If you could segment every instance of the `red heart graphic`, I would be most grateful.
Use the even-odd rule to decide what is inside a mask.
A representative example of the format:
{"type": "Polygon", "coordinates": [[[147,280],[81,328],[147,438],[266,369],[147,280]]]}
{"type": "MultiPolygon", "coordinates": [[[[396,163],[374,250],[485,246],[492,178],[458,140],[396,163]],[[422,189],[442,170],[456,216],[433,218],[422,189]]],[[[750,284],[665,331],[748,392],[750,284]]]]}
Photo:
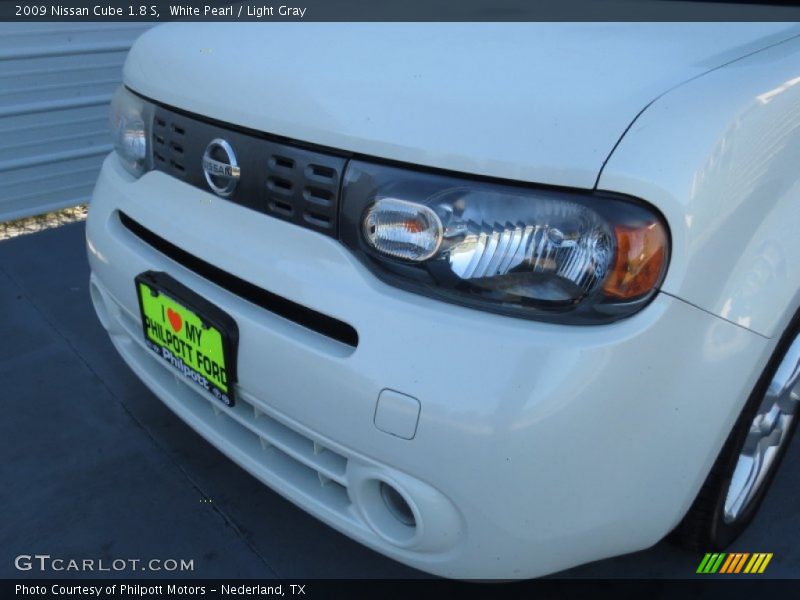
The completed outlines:
{"type": "Polygon", "coordinates": [[[167,316],[173,329],[176,333],[179,332],[183,324],[181,316],[170,308],[167,308],[167,316]]]}

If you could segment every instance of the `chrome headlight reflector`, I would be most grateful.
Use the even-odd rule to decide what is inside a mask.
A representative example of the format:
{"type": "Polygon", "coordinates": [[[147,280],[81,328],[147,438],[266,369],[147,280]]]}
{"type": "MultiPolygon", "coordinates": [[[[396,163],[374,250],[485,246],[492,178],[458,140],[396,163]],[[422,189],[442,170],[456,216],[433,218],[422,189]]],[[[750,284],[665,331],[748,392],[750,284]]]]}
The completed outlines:
{"type": "Polygon", "coordinates": [[[345,177],[341,237],[385,281],[413,291],[485,310],[555,322],[584,323],[609,322],[634,313],[651,299],[664,276],[668,255],[668,235],[662,217],[641,203],[618,197],[540,189],[432,174],[351,160],[345,177]]]}
{"type": "Polygon", "coordinates": [[[139,177],[151,169],[151,151],[150,144],[152,129],[153,105],[128,90],[123,86],[119,86],[114,94],[111,103],[109,119],[113,145],[125,169],[133,175],[139,177]]]}

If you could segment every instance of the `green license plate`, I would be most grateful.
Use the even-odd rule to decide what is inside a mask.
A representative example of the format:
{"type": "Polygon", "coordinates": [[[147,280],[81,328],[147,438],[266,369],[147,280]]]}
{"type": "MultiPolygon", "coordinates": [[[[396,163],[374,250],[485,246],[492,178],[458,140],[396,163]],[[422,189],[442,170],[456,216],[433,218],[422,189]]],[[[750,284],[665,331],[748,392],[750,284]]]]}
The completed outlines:
{"type": "Polygon", "coordinates": [[[238,329],[234,320],[220,309],[165,273],[149,271],[136,276],[135,280],[142,320],[144,336],[148,347],[163,361],[187,379],[227,405],[232,406],[234,402],[234,389],[236,381],[236,349],[238,342],[238,329]]]}

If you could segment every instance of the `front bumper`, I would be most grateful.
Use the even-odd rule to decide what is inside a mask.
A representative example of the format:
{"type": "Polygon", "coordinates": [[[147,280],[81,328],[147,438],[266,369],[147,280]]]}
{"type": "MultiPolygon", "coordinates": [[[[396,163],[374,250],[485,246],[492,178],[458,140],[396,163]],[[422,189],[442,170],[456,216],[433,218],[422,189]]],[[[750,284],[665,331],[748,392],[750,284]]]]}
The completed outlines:
{"type": "Polygon", "coordinates": [[[537,576],[596,559],[642,549],[658,541],[677,524],[693,500],[772,349],[772,341],[662,294],[636,316],[610,325],[591,327],[559,326],[473,311],[404,292],[378,281],[338,241],[244,209],[155,171],[134,182],[112,155],[106,160],[94,194],[87,229],[93,298],[102,322],[123,358],[166,404],[214,445],[270,487],[340,531],[397,560],[434,574],[460,578],[517,578],[537,576]],[[180,380],[144,350],[133,279],[143,270],[165,271],[233,316],[240,328],[238,404],[230,409],[180,380]],[[119,211],[191,254],[264,289],[352,325],[360,337],[356,349],[261,309],[203,278],[150,247],[121,224],[119,211]],[[417,398],[421,407],[415,436],[410,440],[388,434],[375,427],[376,399],[385,388],[417,398]],[[376,481],[384,481],[403,492],[418,520],[414,530],[400,527],[376,491],[376,481]]]}

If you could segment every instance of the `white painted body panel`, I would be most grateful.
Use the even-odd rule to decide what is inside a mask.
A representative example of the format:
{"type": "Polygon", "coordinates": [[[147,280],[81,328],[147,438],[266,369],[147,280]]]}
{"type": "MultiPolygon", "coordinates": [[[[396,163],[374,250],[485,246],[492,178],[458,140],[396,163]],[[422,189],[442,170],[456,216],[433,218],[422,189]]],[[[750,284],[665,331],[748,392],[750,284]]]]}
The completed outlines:
{"type": "Polygon", "coordinates": [[[678,84],[746,54],[800,32],[797,26],[782,24],[442,24],[303,24],[272,25],[232,23],[226,24],[168,24],[151,29],[132,49],[125,67],[125,82],[135,91],[174,106],[226,122],[352,152],[469,173],[556,185],[593,188],[601,166],[631,120],[654,98],[678,84]]]}
{"type": "Polygon", "coordinates": [[[597,187],[644,197],[662,211],[670,224],[673,242],[671,263],[662,289],[724,318],[769,337],[780,336],[800,303],[800,172],[800,40],[794,39],[763,51],[686,84],[654,102],[631,127],[603,170],[597,187]]]}
{"type": "Polygon", "coordinates": [[[133,181],[113,155],[107,159],[95,191],[86,232],[95,298],[102,320],[123,357],[160,398],[195,429],[266,484],[332,526],[382,553],[428,572],[458,578],[533,577],[605,557],[646,548],[668,534],[689,508],[775,346],[776,336],[796,307],[800,244],[788,237],[798,226],[795,124],[799,43],[786,40],[795,30],[782,25],[532,26],[471,25],[263,27],[179,24],[156,28],[137,43],[126,66],[126,83],[135,91],[176,107],[234,124],[357,153],[468,173],[576,188],[600,188],[641,197],[663,211],[671,230],[674,252],[663,290],[642,312],[614,324],[592,327],[564,326],[510,318],[446,304],[391,287],[380,281],[334,239],[249,211],[156,171],[133,181]],[[164,270],[229,313],[240,326],[239,388],[252,404],[298,434],[347,458],[341,481],[350,503],[339,505],[302,487],[301,469],[275,468],[252,453],[243,434],[229,433],[228,408],[202,412],[209,401],[142,353],[133,277],[147,269],[164,270]],[[355,351],[256,307],[164,257],[120,225],[118,210],[200,259],[281,296],[352,325],[360,336],[355,351]],[[399,545],[376,534],[363,510],[362,484],[368,475],[399,483],[419,504],[424,536],[399,545]],[[373,424],[377,397],[386,388],[418,398],[421,408],[415,439],[407,440],[383,433],[373,424]],[[766,103],[751,99],[777,89],[766,103]]]}

